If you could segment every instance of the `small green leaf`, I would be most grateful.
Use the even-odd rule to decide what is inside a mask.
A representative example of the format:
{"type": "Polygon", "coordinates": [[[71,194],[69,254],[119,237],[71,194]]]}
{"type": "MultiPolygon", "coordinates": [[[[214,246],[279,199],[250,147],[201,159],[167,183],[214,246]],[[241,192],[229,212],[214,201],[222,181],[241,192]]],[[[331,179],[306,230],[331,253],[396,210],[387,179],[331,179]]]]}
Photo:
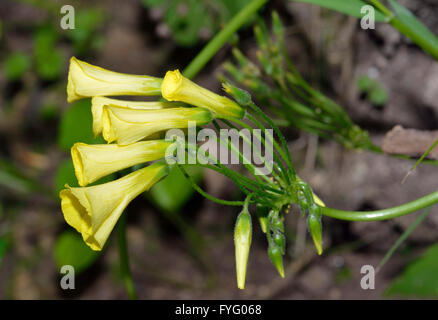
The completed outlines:
{"type": "Polygon", "coordinates": [[[382,106],[386,103],[388,99],[388,95],[386,91],[383,87],[380,87],[376,88],[370,92],[369,97],[370,102],[377,106],[382,106]]]}
{"type": "Polygon", "coordinates": [[[20,52],[16,52],[9,55],[6,59],[4,63],[3,68],[4,72],[9,80],[16,80],[22,77],[25,72],[30,69],[31,63],[31,58],[27,54],[20,52]]]}
{"type": "Polygon", "coordinates": [[[97,28],[101,25],[104,20],[104,15],[102,11],[91,9],[86,10],[78,11],[75,18],[75,24],[80,27],[70,30],[66,33],[73,43],[74,48],[76,53],[79,54],[85,51],[91,47],[94,49],[94,46],[98,40],[101,40],[95,32],[97,28]]]}
{"type": "Polygon", "coordinates": [[[417,260],[409,264],[401,276],[394,281],[385,291],[385,295],[390,296],[400,296],[424,298],[438,298],[438,279],[437,275],[438,265],[438,243],[429,247],[425,253],[417,260]]]}
{"type": "Polygon", "coordinates": [[[92,124],[91,103],[90,99],[85,99],[77,102],[67,109],[63,115],[60,124],[58,136],[58,144],[60,148],[69,151],[75,142],[81,142],[89,144],[105,143],[102,137],[94,138],[92,130],[92,124]]]}
{"type": "Polygon", "coordinates": [[[363,93],[367,93],[371,90],[374,85],[374,81],[367,75],[362,75],[358,78],[357,83],[357,85],[360,92],[363,93]]]}
{"type": "MultiPolygon", "coordinates": [[[[153,203],[160,209],[171,212],[176,212],[184,206],[191,198],[195,191],[189,182],[179,168],[175,165],[171,170],[168,176],[153,187],[148,193],[153,203]]],[[[184,165],[184,169],[193,177],[195,182],[198,183],[202,177],[202,168],[195,165],[184,165]]]]}
{"type": "MultiPolygon", "coordinates": [[[[345,14],[360,18],[361,18],[365,15],[361,11],[362,7],[370,4],[365,1],[359,0],[296,0],[294,1],[308,3],[316,5],[330,9],[338,11],[345,14]]],[[[386,18],[381,12],[376,9],[375,12],[375,21],[380,22],[384,22],[386,18]]]]}
{"type": "Polygon", "coordinates": [[[37,74],[42,78],[46,80],[52,80],[58,78],[63,70],[65,60],[63,55],[61,51],[56,48],[56,43],[58,39],[58,35],[54,29],[50,27],[43,27],[38,29],[35,35],[34,40],[34,54],[37,74]]]}
{"type": "Polygon", "coordinates": [[[100,252],[94,251],[87,246],[82,239],[79,233],[72,231],[64,231],[56,240],[54,250],[54,256],[55,262],[58,268],[60,268],[65,265],[70,265],[74,267],[76,273],[80,273],[92,265],[100,255],[100,252]]]}

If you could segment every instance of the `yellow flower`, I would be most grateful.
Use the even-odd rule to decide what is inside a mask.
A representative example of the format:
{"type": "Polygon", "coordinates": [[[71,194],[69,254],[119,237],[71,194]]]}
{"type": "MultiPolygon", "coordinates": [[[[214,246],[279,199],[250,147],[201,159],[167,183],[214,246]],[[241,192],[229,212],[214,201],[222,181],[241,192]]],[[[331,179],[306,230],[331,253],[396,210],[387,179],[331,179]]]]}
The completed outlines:
{"type": "Polygon", "coordinates": [[[246,111],[236,103],[226,97],[214,93],[196,84],[182,75],[178,70],[173,71],[168,71],[165,76],[162,83],[161,90],[162,96],[169,101],[181,101],[196,106],[209,109],[211,111],[218,117],[229,117],[242,118],[246,111]]]}
{"type": "Polygon", "coordinates": [[[125,208],[135,197],[151,188],[158,181],[168,174],[168,166],[164,163],[156,163],[134,172],[124,177],[114,181],[96,186],[72,188],[67,185],[65,189],[60,192],[61,206],[66,222],[80,232],[86,244],[94,250],[101,250],[120,216],[125,208]]]}
{"type": "Polygon", "coordinates": [[[115,141],[119,144],[124,145],[135,142],[147,137],[156,132],[173,128],[187,128],[192,120],[197,125],[208,124],[212,119],[212,115],[208,110],[200,108],[173,108],[153,110],[137,110],[113,106],[104,106],[102,119],[103,129],[103,137],[109,143],[115,141]]]}
{"type": "Polygon", "coordinates": [[[134,109],[143,109],[147,110],[160,109],[174,107],[179,105],[171,102],[162,102],[156,101],[150,102],[130,101],[115,99],[104,97],[97,96],[92,98],[91,102],[92,102],[93,128],[94,135],[96,136],[102,132],[102,117],[103,107],[106,105],[112,105],[117,106],[134,109]]]}
{"type": "Polygon", "coordinates": [[[71,154],[77,178],[80,186],[85,186],[109,174],[132,166],[138,164],[159,159],[164,157],[166,150],[172,143],[161,140],[153,140],[134,143],[126,146],[120,146],[116,144],[106,144],[89,145],[82,143],[76,143],[71,149],[71,154]]]}
{"type": "Polygon", "coordinates": [[[160,95],[160,88],[162,79],[149,76],[124,74],[111,71],[89,64],[72,57],[70,63],[67,88],[68,102],[72,102],[79,99],[95,96],[133,95],[160,95]]]}

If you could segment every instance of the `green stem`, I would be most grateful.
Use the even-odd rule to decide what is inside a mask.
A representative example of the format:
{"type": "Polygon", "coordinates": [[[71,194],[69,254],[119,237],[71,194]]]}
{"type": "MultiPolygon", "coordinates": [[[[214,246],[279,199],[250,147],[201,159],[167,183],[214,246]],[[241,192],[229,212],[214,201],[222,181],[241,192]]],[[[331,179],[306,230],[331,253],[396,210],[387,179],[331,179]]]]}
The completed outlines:
{"type": "Polygon", "coordinates": [[[236,206],[240,206],[244,204],[244,202],[242,201],[230,201],[217,198],[209,194],[200,188],[197,184],[193,179],[180,164],[177,163],[177,165],[182,172],[184,176],[188,179],[194,189],[203,196],[208,199],[214,202],[224,205],[236,206]]]}
{"type": "Polygon", "coordinates": [[[254,0],[247,5],[227,23],[226,27],[219,32],[202,50],[191,62],[183,71],[184,76],[188,78],[193,78],[207,63],[238,29],[256,12],[259,8],[265,4],[268,0],[254,0]]]}
{"type": "MultiPolygon", "coordinates": [[[[275,148],[278,153],[283,159],[283,160],[287,162],[287,158],[285,154],[278,144],[274,137],[269,134],[269,138],[272,142],[275,148]]],[[[265,131],[266,133],[266,129],[260,121],[259,121],[253,116],[248,112],[247,115],[248,119],[254,123],[259,129],[265,131]]],[[[289,177],[282,163],[278,157],[276,157],[274,152],[274,154],[275,158],[279,165],[283,171],[283,173],[285,176],[288,183],[290,182],[289,177]]]]}
{"type": "Polygon", "coordinates": [[[334,209],[325,207],[321,207],[321,213],[329,217],[343,220],[352,221],[378,221],[390,219],[398,217],[409,214],[429,206],[438,202],[438,189],[437,191],[408,203],[398,206],[386,209],[373,211],[364,212],[358,211],[347,211],[334,209]]]}
{"type": "MultiPolygon", "coordinates": [[[[242,161],[243,164],[246,168],[259,183],[263,184],[263,183],[260,177],[262,177],[267,183],[275,186],[274,184],[269,178],[262,174],[258,175],[255,173],[259,173],[259,169],[254,166],[240,151],[236,146],[235,147],[229,138],[228,136],[226,140],[225,141],[221,135],[220,139],[223,143],[227,143],[228,149],[233,153],[238,156],[240,161],[242,161]]],[[[216,120],[213,120],[213,124],[218,132],[220,132],[220,127],[216,120]]],[[[215,138],[216,140],[217,142],[217,138],[215,138]]]]}
{"type": "MultiPolygon", "coordinates": [[[[223,119],[220,120],[223,122],[231,128],[232,128],[237,130],[237,127],[230,122],[233,122],[237,124],[250,131],[250,133],[255,135],[264,146],[267,147],[265,139],[262,138],[259,134],[255,133],[253,128],[242,121],[238,120],[234,118],[229,118],[229,120],[223,119]]],[[[246,143],[252,146],[253,144],[249,138],[238,130],[240,136],[246,143]]],[[[268,166],[269,165],[266,161],[265,157],[262,156],[260,150],[254,150],[257,152],[257,156],[263,161],[264,165],[268,166]]],[[[278,156],[274,153],[272,148],[266,152],[273,152],[273,156],[274,160],[278,162],[281,167],[282,165],[280,160],[279,162],[278,156]]],[[[280,177],[274,172],[276,171],[272,171],[272,175],[275,179],[280,180],[280,177]]],[[[276,166],[275,161],[274,163],[273,161],[272,166],[275,170],[276,166]]],[[[280,168],[281,172],[285,172],[284,168],[280,168]]]]}
{"type": "Polygon", "coordinates": [[[425,219],[431,211],[432,207],[428,207],[418,216],[414,222],[400,237],[386,254],[380,263],[375,272],[379,272],[381,269],[387,262],[391,257],[393,254],[400,246],[409,236],[425,219]]]}
{"type": "Polygon", "coordinates": [[[126,289],[129,299],[134,300],[138,298],[136,294],[129,263],[129,259],[127,247],[126,236],[126,213],[121,215],[118,224],[118,241],[120,261],[120,269],[122,278],[125,285],[126,289]]]}
{"type": "Polygon", "coordinates": [[[283,151],[285,152],[286,156],[286,161],[289,169],[293,178],[296,176],[294,168],[292,164],[292,163],[289,150],[285,138],[279,129],[271,119],[256,105],[252,102],[249,105],[261,118],[269,124],[277,135],[283,147],[283,151]]]}

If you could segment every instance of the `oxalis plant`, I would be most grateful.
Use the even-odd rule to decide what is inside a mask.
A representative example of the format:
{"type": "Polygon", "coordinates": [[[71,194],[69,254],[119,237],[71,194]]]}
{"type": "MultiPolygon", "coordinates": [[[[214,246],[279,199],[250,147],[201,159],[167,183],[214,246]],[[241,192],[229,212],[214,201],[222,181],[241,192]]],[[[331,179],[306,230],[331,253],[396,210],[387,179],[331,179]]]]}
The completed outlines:
{"type": "Polygon", "coordinates": [[[81,233],[84,242],[93,250],[101,251],[118,220],[120,258],[127,291],[131,299],[136,297],[130,270],[126,243],[124,210],[135,197],[148,190],[167,175],[173,166],[178,166],[195,189],[206,198],[222,205],[243,207],[236,219],[234,235],[237,287],[244,290],[247,265],[255,217],[258,224],[266,235],[268,256],[281,277],[285,277],[282,257],[285,253],[284,219],[292,204],[298,206],[307,224],[318,255],[323,252],[321,216],[325,215],[332,218],[353,221],[374,221],[394,218],[414,212],[438,202],[438,191],[403,205],[382,210],[364,212],[346,211],[327,207],[313,192],[310,186],[296,174],[285,137],[273,120],[253,102],[249,93],[227,82],[223,82],[223,89],[231,98],[214,93],[191,81],[194,77],[238,29],[267,1],[255,0],[243,9],[229,23],[200,53],[182,73],[178,70],[168,71],[163,78],[141,75],[129,75],[103,69],[72,57],[70,61],[67,90],[67,102],[92,97],[93,131],[95,135],[102,135],[108,144],[89,145],[79,142],[72,147],[71,154],[79,187],[66,187],[60,194],[62,212],[67,223],[81,233]],[[198,186],[193,178],[181,165],[186,161],[217,172],[227,177],[241,190],[245,197],[242,201],[230,201],[212,196],[198,186]],[[240,160],[246,169],[244,173],[230,167],[214,153],[189,139],[168,134],[164,140],[160,133],[179,129],[198,130],[208,125],[214,128],[209,138],[214,140],[240,160]],[[257,163],[270,170],[262,170],[248,159],[248,155],[240,150],[229,138],[220,134],[222,129],[234,129],[261,161],[257,163]],[[132,172],[116,180],[98,185],[88,185],[107,175],[132,167],[132,172]],[[146,96],[156,96],[156,101],[141,102],[116,99],[108,97],[125,95],[146,96]],[[261,155],[260,146],[265,147],[265,155],[261,155]]]}

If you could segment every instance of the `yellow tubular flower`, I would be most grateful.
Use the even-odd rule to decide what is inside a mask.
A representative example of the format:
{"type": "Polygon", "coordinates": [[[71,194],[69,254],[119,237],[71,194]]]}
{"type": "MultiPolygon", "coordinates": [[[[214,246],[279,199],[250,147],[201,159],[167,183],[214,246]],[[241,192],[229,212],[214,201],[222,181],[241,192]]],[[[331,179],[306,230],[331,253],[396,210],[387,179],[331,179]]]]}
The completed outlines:
{"type": "Polygon", "coordinates": [[[109,174],[144,162],[156,160],[164,157],[166,150],[172,143],[161,140],[153,140],[134,143],[126,146],[120,146],[116,144],[106,144],[89,145],[82,143],[76,143],[71,149],[71,154],[75,170],[75,173],[80,186],[85,186],[109,174]]]}
{"type": "Polygon", "coordinates": [[[156,183],[161,179],[168,174],[168,166],[164,163],[156,163],[134,172],[124,177],[114,181],[96,186],[72,188],[67,185],[65,189],[60,192],[61,206],[66,222],[80,232],[86,244],[94,250],[101,250],[120,216],[125,208],[135,197],[151,188],[156,183]]]}
{"type": "Polygon", "coordinates": [[[150,102],[130,101],[115,99],[104,97],[97,96],[92,98],[91,102],[92,102],[93,128],[93,132],[95,136],[96,136],[102,132],[102,114],[104,105],[113,105],[127,108],[136,109],[141,109],[150,110],[168,108],[172,107],[176,107],[179,105],[171,102],[150,102]]]}
{"type": "Polygon", "coordinates": [[[226,117],[242,118],[246,111],[236,103],[228,98],[214,93],[196,84],[182,75],[178,70],[173,71],[168,71],[165,76],[162,83],[161,90],[162,96],[169,101],[181,101],[196,106],[209,109],[214,113],[216,117],[220,118],[221,116],[226,117]]]}
{"type": "Polygon", "coordinates": [[[109,143],[115,141],[119,144],[126,145],[140,140],[147,137],[156,132],[173,128],[187,128],[192,120],[197,125],[208,124],[212,119],[212,115],[208,110],[201,108],[173,108],[153,110],[136,110],[114,106],[104,106],[102,119],[103,129],[103,137],[109,143]]]}
{"type": "Polygon", "coordinates": [[[160,90],[162,79],[149,76],[124,74],[111,71],[89,64],[72,57],[70,60],[67,89],[67,101],[70,102],[87,97],[98,96],[131,95],[143,95],[147,96],[154,95],[161,95],[160,90]]]}

